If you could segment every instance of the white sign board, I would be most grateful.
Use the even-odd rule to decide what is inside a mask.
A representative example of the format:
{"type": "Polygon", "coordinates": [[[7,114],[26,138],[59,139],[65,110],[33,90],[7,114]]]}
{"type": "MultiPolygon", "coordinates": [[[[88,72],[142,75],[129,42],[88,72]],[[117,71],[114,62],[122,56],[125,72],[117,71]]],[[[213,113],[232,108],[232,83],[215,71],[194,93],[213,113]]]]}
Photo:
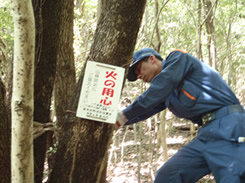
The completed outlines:
{"type": "Polygon", "coordinates": [[[118,67],[111,65],[96,62],[92,61],[88,61],[87,63],[80,96],[79,103],[76,115],[77,117],[89,119],[109,123],[115,123],[116,121],[118,105],[122,88],[123,81],[124,75],[124,68],[118,67]]]}

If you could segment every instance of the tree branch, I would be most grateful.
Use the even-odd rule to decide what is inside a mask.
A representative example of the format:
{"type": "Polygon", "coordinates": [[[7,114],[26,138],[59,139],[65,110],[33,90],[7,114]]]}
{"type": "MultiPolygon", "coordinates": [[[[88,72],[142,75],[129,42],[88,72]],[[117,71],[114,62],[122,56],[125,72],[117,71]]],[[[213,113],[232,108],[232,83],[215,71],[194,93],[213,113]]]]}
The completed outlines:
{"type": "Polygon", "coordinates": [[[33,138],[35,139],[43,134],[48,131],[56,131],[57,129],[57,128],[54,124],[53,122],[43,123],[38,122],[34,121],[33,124],[33,138]]]}

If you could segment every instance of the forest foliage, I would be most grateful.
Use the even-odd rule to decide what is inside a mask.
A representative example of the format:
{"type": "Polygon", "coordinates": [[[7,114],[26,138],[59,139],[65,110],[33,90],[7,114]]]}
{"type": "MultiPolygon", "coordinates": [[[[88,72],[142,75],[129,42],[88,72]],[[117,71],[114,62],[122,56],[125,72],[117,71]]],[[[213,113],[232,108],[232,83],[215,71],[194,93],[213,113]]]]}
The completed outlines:
{"type": "MultiPolygon", "coordinates": [[[[201,25],[201,43],[202,53],[201,58],[208,63],[208,35],[205,23],[208,19],[202,2],[202,9],[198,10],[198,5],[199,1],[193,0],[187,0],[183,1],[175,0],[168,0],[162,1],[152,0],[148,0],[144,15],[135,50],[145,47],[152,47],[159,50],[164,58],[168,53],[177,48],[183,49],[196,56],[198,55],[198,30],[201,25]],[[198,18],[199,11],[201,11],[201,17],[198,18]]],[[[245,36],[244,32],[245,28],[245,2],[241,0],[211,0],[213,14],[214,34],[216,43],[217,61],[217,69],[223,76],[226,81],[235,81],[230,83],[233,89],[239,96],[244,104],[245,100],[243,96],[245,78],[244,74],[245,68],[245,36]]],[[[91,45],[97,21],[97,0],[75,0],[74,39],[74,48],[76,69],[78,77],[84,62],[88,55],[89,49],[91,45]]],[[[13,44],[13,32],[14,30],[9,1],[0,1],[0,37],[7,47],[4,53],[7,54],[7,63],[12,62],[13,44]]],[[[5,66],[0,69],[5,69],[2,75],[7,74],[5,66]]]]}
{"type": "MultiPolygon", "coordinates": [[[[180,0],[148,0],[138,36],[135,50],[145,47],[151,47],[159,51],[164,59],[171,51],[178,48],[185,50],[193,55],[201,58],[205,63],[210,64],[209,57],[209,38],[211,37],[215,41],[214,48],[216,52],[215,59],[216,70],[220,72],[224,79],[229,83],[233,90],[237,95],[244,107],[245,104],[245,32],[245,0],[180,0]],[[214,30],[211,36],[207,23],[213,24],[214,30]],[[205,6],[207,2],[211,2],[211,9],[207,10],[205,6]],[[207,17],[212,14],[211,20],[207,17]]],[[[75,12],[74,26],[74,51],[76,71],[76,77],[78,78],[86,59],[89,58],[89,53],[96,27],[97,21],[97,0],[74,0],[75,5],[74,14],[75,12]]],[[[13,60],[13,52],[14,28],[10,5],[10,1],[0,1],[0,76],[3,82],[7,85],[9,68],[13,60]]],[[[142,83],[138,81],[134,83],[126,83],[123,91],[121,104],[126,105],[137,97],[143,91],[138,86],[142,83]]],[[[148,86],[143,85],[143,89],[148,86]]]]}

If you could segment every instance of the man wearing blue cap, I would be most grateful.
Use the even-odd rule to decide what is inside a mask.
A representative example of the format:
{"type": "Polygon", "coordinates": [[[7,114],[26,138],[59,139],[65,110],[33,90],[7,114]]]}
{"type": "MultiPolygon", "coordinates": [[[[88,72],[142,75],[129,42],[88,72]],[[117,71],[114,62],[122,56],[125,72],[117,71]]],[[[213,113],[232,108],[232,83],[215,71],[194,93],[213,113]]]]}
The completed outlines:
{"type": "Polygon", "coordinates": [[[193,56],[181,50],[176,50],[172,52],[163,60],[158,52],[150,48],[144,48],[134,53],[133,57],[133,61],[129,68],[128,77],[128,81],[134,81],[138,79],[151,83],[149,88],[128,107],[118,114],[117,122],[117,126],[132,124],[143,120],[167,108],[178,117],[187,119],[201,126],[196,137],[188,144],[181,149],[162,166],[158,171],[155,179],[155,183],[193,183],[205,175],[212,172],[217,183],[245,183],[245,112],[239,101],[228,85],[217,72],[193,56]]]}

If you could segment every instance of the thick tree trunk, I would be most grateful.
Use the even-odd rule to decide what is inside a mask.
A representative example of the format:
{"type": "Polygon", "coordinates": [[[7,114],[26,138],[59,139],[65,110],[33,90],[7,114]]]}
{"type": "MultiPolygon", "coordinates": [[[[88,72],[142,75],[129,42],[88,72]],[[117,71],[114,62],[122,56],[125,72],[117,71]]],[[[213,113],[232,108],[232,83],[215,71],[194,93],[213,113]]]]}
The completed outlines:
{"type": "Polygon", "coordinates": [[[74,5],[74,0],[61,0],[60,2],[62,11],[61,12],[61,20],[60,24],[62,28],[60,31],[60,41],[58,51],[58,57],[56,67],[56,72],[55,87],[54,94],[55,110],[57,121],[58,127],[61,122],[65,120],[64,117],[70,100],[73,93],[76,82],[75,73],[74,57],[73,46],[73,38],[74,34],[73,33],[74,5]]]}
{"type": "Polygon", "coordinates": [[[2,183],[7,183],[11,182],[10,171],[10,141],[11,137],[10,132],[11,128],[10,121],[7,114],[8,114],[7,109],[5,103],[5,97],[6,93],[5,88],[2,81],[0,79],[0,173],[0,179],[2,183]]]}
{"type": "MultiPolygon", "coordinates": [[[[53,89],[55,77],[56,69],[56,64],[58,49],[59,40],[60,24],[60,14],[61,10],[60,1],[58,0],[47,1],[43,0],[33,0],[33,4],[35,16],[36,24],[36,39],[35,62],[35,89],[34,98],[35,96],[34,120],[41,123],[45,123],[50,122],[50,108],[53,89]]],[[[46,133],[35,139],[34,144],[35,180],[36,183],[41,183],[43,176],[43,170],[46,152],[47,133],[46,133]]]]}
{"type": "MultiPolygon", "coordinates": [[[[65,117],[67,118],[62,125],[62,129],[60,133],[59,143],[53,170],[50,177],[50,183],[71,182],[79,182],[94,183],[101,181],[100,176],[103,169],[102,163],[109,145],[112,134],[112,125],[83,119],[79,119],[75,117],[75,114],[71,113],[65,117]]],[[[125,0],[119,1],[108,0],[102,6],[102,10],[100,18],[98,22],[93,44],[90,53],[90,59],[104,63],[120,66],[124,66],[130,63],[142,17],[144,11],[145,1],[141,1],[133,0],[129,1],[125,0]]],[[[83,73],[79,80],[74,93],[72,104],[70,110],[75,112],[77,107],[83,77],[83,73]]]]}
{"type": "Polygon", "coordinates": [[[12,128],[11,145],[11,183],[30,183],[34,181],[33,158],[33,97],[34,69],[34,59],[35,37],[35,28],[33,10],[31,0],[12,0],[12,6],[15,30],[14,53],[13,82],[12,105],[12,123],[11,130],[12,128]]]}
{"type": "MultiPolygon", "coordinates": [[[[56,120],[58,128],[60,127],[62,122],[65,121],[65,115],[68,108],[69,102],[71,102],[71,97],[73,93],[76,82],[75,73],[74,57],[73,46],[73,30],[74,8],[74,0],[60,0],[61,10],[61,20],[60,24],[62,28],[60,31],[60,39],[58,49],[58,55],[56,67],[56,73],[54,93],[54,100],[55,112],[56,120]]],[[[49,158],[49,168],[53,169],[52,168],[54,160],[53,153],[49,158]]],[[[57,135],[55,141],[59,141],[57,135]]],[[[52,140],[52,136],[49,136],[50,141],[52,140]]]]}

